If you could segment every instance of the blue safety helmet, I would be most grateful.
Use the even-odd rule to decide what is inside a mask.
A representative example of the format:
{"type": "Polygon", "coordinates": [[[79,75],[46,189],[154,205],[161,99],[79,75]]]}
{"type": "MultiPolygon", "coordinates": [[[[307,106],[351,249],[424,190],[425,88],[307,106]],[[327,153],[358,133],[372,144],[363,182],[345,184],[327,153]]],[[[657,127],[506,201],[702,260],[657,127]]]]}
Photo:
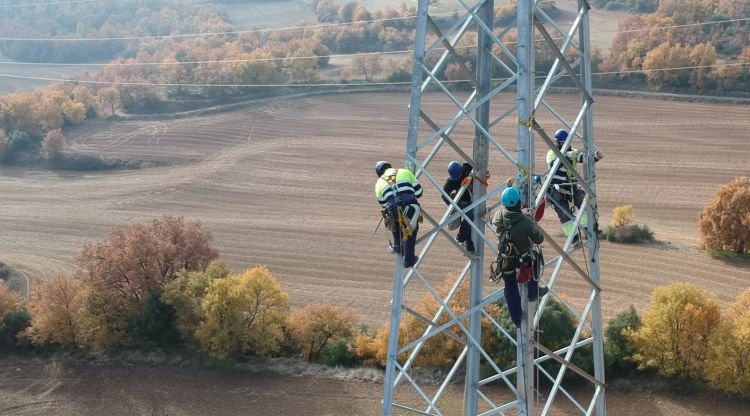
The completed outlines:
{"type": "Polygon", "coordinates": [[[456,161],[453,161],[449,163],[448,167],[448,171],[450,179],[455,180],[460,180],[463,175],[463,168],[460,162],[456,161]]]}
{"type": "Polygon", "coordinates": [[[375,170],[377,176],[382,176],[385,172],[388,169],[392,168],[392,166],[389,162],[385,161],[380,161],[376,163],[375,170]]]}
{"type": "Polygon", "coordinates": [[[564,143],[567,139],[569,134],[567,130],[563,129],[558,129],[555,133],[554,137],[558,143],[564,143]]]}
{"type": "Polygon", "coordinates": [[[511,208],[515,207],[520,204],[521,196],[520,192],[515,187],[509,187],[504,190],[501,196],[501,203],[507,208],[511,208]]]}

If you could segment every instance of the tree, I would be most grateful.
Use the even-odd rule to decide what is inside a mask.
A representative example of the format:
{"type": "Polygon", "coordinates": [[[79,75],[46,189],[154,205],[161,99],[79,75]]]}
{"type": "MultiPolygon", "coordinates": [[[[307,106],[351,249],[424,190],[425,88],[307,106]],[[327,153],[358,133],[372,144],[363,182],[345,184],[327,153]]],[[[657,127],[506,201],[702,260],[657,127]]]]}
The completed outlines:
{"type": "Polygon", "coordinates": [[[372,54],[368,55],[359,55],[352,59],[352,66],[355,71],[362,73],[366,81],[371,81],[375,75],[381,72],[382,68],[382,59],[380,55],[376,54],[372,54]]]}
{"type": "Polygon", "coordinates": [[[58,159],[61,155],[64,149],[64,136],[61,130],[51,130],[45,137],[43,144],[43,150],[45,155],[47,159],[52,160],[58,159]]]}
{"type": "Polygon", "coordinates": [[[5,316],[17,310],[21,305],[21,296],[18,294],[10,290],[6,285],[4,281],[0,281],[0,324],[5,317],[5,316]]]}
{"type": "Polygon", "coordinates": [[[113,87],[107,87],[99,90],[97,96],[98,101],[105,109],[109,111],[109,116],[112,117],[116,114],[117,110],[120,108],[121,104],[120,91],[113,87]]]}
{"type": "Polygon", "coordinates": [[[79,103],[83,105],[85,109],[87,116],[93,114],[95,107],[95,98],[92,93],[90,89],[84,85],[77,85],[73,91],[74,103],[79,103]]]}
{"type": "Polygon", "coordinates": [[[709,342],[720,321],[720,311],[712,296],[690,284],[682,283],[675,284],[655,289],[651,296],[652,304],[645,314],[640,328],[625,332],[626,336],[638,352],[632,357],[638,363],[640,368],[655,368],[661,375],[700,378],[704,372],[704,364],[709,348],[709,342]]]}
{"type": "Polygon", "coordinates": [[[127,313],[138,313],[149,294],[175,278],[180,270],[195,271],[204,270],[209,263],[218,257],[218,252],[211,246],[212,238],[210,233],[204,230],[199,221],[186,223],[182,217],[164,216],[147,224],[137,224],[127,227],[115,228],[105,241],[95,244],[86,244],[76,262],[80,271],[80,277],[86,285],[94,290],[104,292],[118,300],[127,313]]]}
{"type": "Polygon", "coordinates": [[[685,48],[678,44],[674,45],[668,42],[664,42],[656,48],[646,53],[643,62],[643,69],[650,83],[658,87],[662,85],[681,86],[686,86],[689,76],[689,72],[683,69],[671,70],[664,70],[670,68],[684,68],[690,66],[689,49],[685,48]]]}
{"type": "Polygon", "coordinates": [[[50,279],[35,285],[32,294],[28,307],[33,316],[30,331],[31,338],[34,343],[43,344],[51,343],[63,345],[78,345],[83,327],[82,323],[86,313],[87,298],[82,282],[65,273],[61,273],[50,279]]]}
{"type": "Polygon", "coordinates": [[[205,351],[215,358],[224,359],[239,352],[262,356],[278,351],[283,337],[283,327],[288,311],[288,297],[274,277],[266,267],[255,267],[246,271],[243,275],[213,280],[209,286],[202,303],[202,319],[196,331],[196,337],[205,351]]]}
{"type": "MultiPolygon", "coordinates": [[[[415,366],[430,367],[444,367],[454,362],[460,354],[464,346],[459,340],[463,335],[462,331],[454,325],[451,329],[453,336],[441,334],[431,338],[423,345],[420,355],[415,362],[415,366]]],[[[384,366],[386,362],[389,331],[389,325],[385,324],[378,332],[375,337],[360,335],[355,340],[353,352],[366,365],[376,365],[384,366]]],[[[399,333],[399,345],[403,346],[421,337],[428,325],[422,320],[410,315],[402,321],[399,333]]],[[[432,320],[441,305],[430,293],[422,296],[414,306],[414,311],[428,320],[432,320]]],[[[456,291],[452,299],[448,304],[454,314],[459,316],[468,310],[468,284],[463,284],[456,291]]],[[[492,350],[497,348],[493,344],[497,341],[493,327],[489,320],[482,318],[482,337],[481,342],[485,350],[492,350]]],[[[445,283],[435,289],[444,300],[450,291],[455,277],[449,277],[445,283]]],[[[495,316],[501,314],[498,305],[490,305],[487,310],[490,315],[495,316]]],[[[451,319],[448,313],[444,312],[435,323],[444,324],[451,319]]],[[[406,359],[406,352],[398,358],[406,359]]]]}
{"type": "Polygon", "coordinates": [[[257,49],[249,54],[243,56],[239,59],[247,59],[235,65],[235,82],[242,84],[267,84],[272,82],[276,72],[276,66],[273,60],[273,56],[268,50],[262,49],[257,49]]]}
{"type": "Polygon", "coordinates": [[[293,82],[301,82],[306,83],[314,81],[317,79],[316,66],[316,59],[311,49],[301,48],[290,54],[285,63],[286,69],[293,82]]]}
{"type": "Polygon", "coordinates": [[[348,309],[336,305],[326,304],[312,304],[306,306],[302,309],[294,312],[290,315],[287,324],[288,331],[301,352],[307,359],[312,360],[316,359],[328,344],[352,336],[356,319],[355,313],[348,309]]]}
{"type": "Polygon", "coordinates": [[[31,316],[27,309],[21,307],[10,313],[0,322],[0,342],[5,342],[10,345],[17,345],[23,337],[23,331],[29,327],[31,319],[31,316]]]}
{"type": "Polygon", "coordinates": [[[748,346],[750,342],[750,288],[741,294],[726,315],[724,320],[712,339],[711,346],[706,365],[707,378],[714,387],[729,393],[750,396],[750,350],[748,346]]]}
{"type": "Polygon", "coordinates": [[[706,42],[694,46],[690,51],[689,57],[691,65],[696,67],[694,70],[690,71],[690,84],[695,87],[702,90],[709,86],[713,78],[709,75],[712,71],[711,67],[715,65],[717,60],[717,55],[716,48],[710,43],[706,42]]]}
{"type": "Polygon", "coordinates": [[[630,375],[635,369],[635,366],[630,359],[636,352],[633,347],[629,342],[625,334],[628,331],[635,331],[640,327],[641,323],[640,317],[637,314],[635,308],[631,305],[628,309],[619,314],[608,322],[605,332],[605,341],[604,350],[607,369],[607,375],[610,379],[616,376],[630,375]]]}
{"type": "Polygon", "coordinates": [[[701,235],[701,247],[706,250],[726,250],[741,254],[750,250],[750,178],[742,177],[720,187],[712,199],[707,203],[699,217],[699,227],[701,235]]]}
{"type": "Polygon", "coordinates": [[[152,292],[145,302],[142,314],[139,315],[130,320],[130,329],[139,341],[144,342],[149,345],[165,348],[173,347],[180,343],[180,334],[176,327],[176,311],[172,306],[162,301],[161,297],[162,293],[162,289],[157,289],[152,292]]]}
{"type": "Polygon", "coordinates": [[[174,280],[166,284],[161,299],[176,310],[176,326],[185,340],[194,339],[195,331],[200,323],[202,311],[202,303],[206,292],[212,281],[228,277],[231,271],[223,264],[214,261],[209,264],[204,271],[196,271],[192,272],[184,271],[180,272],[174,280]]]}
{"type": "Polygon", "coordinates": [[[86,107],[83,103],[77,102],[67,102],[63,107],[63,113],[65,120],[69,123],[74,125],[80,123],[86,119],[87,112],[86,107]]]}

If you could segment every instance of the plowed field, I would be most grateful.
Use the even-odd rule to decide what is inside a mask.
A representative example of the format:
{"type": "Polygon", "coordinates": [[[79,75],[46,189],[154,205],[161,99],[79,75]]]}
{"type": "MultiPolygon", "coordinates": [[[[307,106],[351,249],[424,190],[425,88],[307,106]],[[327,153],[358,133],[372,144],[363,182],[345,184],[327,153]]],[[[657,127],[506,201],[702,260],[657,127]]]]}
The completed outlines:
{"type": "MultiPolygon", "coordinates": [[[[335,302],[356,309],[364,323],[378,325],[387,319],[393,258],[385,252],[386,240],[382,229],[373,237],[379,214],[372,194],[374,162],[381,159],[402,160],[406,133],[408,95],[400,93],[305,97],[259,103],[238,111],[180,119],[89,123],[69,133],[67,150],[116,157],[166,162],[158,167],[110,173],[67,174],[34,170],[0,170],[2,204],[0,250],[2,258],[30,278],[41,281],[58,271],[72,269],[72,260],[85,242],[102,239],[113,226],[147,221],[166,213],[199,219],[213,234],[222,259],[238,271],[257,264],[267,264],[288,292],[294,308],[310,302],[335,302]]],[[[750,151],[745,141],[750,124],[745,107],[600,97],[595,105],[597,143],[607,156],[598,165],[601,224],[607,224],[612,207],[625,202],[634,206],[638,222],[650,226],[664,243],[644,246],[601,243],[604,314],[609,318],[632,303],[643,312],[652,288],[676,281],[688,281],[712,292],[724,307],[750,284],[750,267],[711,259],[697,249],[697,216],[718,185],[750,172],[750,151]]],[[[252,408],[249,414],[295,414],[306,408],[306,414],[376,414],[382,385],[370,383],[230,375],[180,369],[83,366],[67,367],[52,363],[3,363],[0,374],[0,414],[168,414],[173,415],[232,414],[252,408]]],[[[748,412],[743,403],[611,392],[607,405],[614,414],[714,415],[748,412]]],[[[426,274],[436,281],[461,268],[465,260],[443,238],[423,263],[426,274]]],[[[573,303],[583,301],[585,286],[572,278],[564,280],[559,288],[573,303]]],[[[512,173],[509,166],[493,156],[491,185],[497,185],[512,173]]],[[[510,122],[497,128],[498,140],[513,151],[514,125],[510,122]]],[[[456,110],[430,98],[426,102],[436,118],[447,118],[456,110]]],[[[437,194],[427,186],[423,204],[430,213],[444,208],[437,194]]],[[[562,234],[551,210],[542,223],[559,240],[562,234]]],[[[453,156],[446,154],[437,158],[432,173],[442,180],[444,167],[453,156]]],[[[471,131],[465,128],[453,133],[458,142],[469,150],[471,131]]],[[[551,97],[552,104],[563,109],[571,97],[551,97]]],[[[549,114],[538,114],[539,123],[556,129],[549,114]]]]}
{"type": "MultiPolygon", "coordinates": [[[[311,302],[337,302],[356,309],[365,323],[378,324],[387,319],[393,258],[385,253],[386,239],[382,229],[373,237],[379,214],[372,195],[374,162],[381,159],[402,160],[407,122],[406,93],[319,96],[272,101],[231,112],[183,119],[89,123],[69,134],[69,150],[118,157],[169,162],[166,166],[111,173],[72,174],[29,170],[0,170],[0,194],[2,198],[2,259],[35,279],[43,279],[58,271],[68,269],[84,242],[102,239],[113,226],[146,221],[169,212],[200,220],[213,234],[222,258],[237,270],[265,263],[279,278],[295,307],[311,302]]],[[[725,306],[750,284],[750,267],[709,258],[697,249],[697,216],[718,186],[739,175],[750,175],[750,151],[746,145],[746,133],[750,128],[746,107],[600,97],[595,105],[597,143],[607,156],[598,164],[600,223],[607,224],[612,207],[626,202],[635,206],[636,221],[649,226],[665,244],[641,246],[601,243],[604,314],[609,317],[633,303],[642,312],[654,287],[676,281],[688,281],[712,292],[725,306]]],[[[461,268],[465,259],[449,250],[448,241],[439,241],[423,267],[435,280],[461,268]]],[[[510,166],[493,156],[491,186],[499,183],[511,174],[510,166]]],[[[432,213],[444,208],[435,191],[427,190],[423,201],[432,213]]],[[[512,124],[498,128],[499,141],[513,151],[512,124]]],[[[583,296],[585,287],[572,280],[561,289],[574,299],[583,296]]],[[[442,181],[444,165],[453,157],[448,154],[437,158],[432,173],[442,181]]],[[[558,239],[561,235],[551,210],[542,222],[558,239]]],[[[471,131],[459,129],[454,135],[469,150],[471,131]]],[[[552,104],[563,109],[569,97],[553,97],[552,104]]],[[[539,114],[539,121],[555,128],[547,114],[539,114]]],[[[455,111],[447,106],[436,115],[448,117],[455,111]]],[[[540,149],[537,160],[542,163],[543,153],[540,149]]]]}

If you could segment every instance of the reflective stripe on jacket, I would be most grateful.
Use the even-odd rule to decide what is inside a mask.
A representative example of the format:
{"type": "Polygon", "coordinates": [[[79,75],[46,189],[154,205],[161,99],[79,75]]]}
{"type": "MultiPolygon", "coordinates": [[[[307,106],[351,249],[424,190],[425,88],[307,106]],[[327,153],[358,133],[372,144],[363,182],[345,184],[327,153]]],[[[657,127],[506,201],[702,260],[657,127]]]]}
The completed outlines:
{"type": "MultiPolygon", "coordinates": [[[[561,163],[556,171],[550,173],[552,176],[551,184],[566,184],[571,182],[573,178],[573,173],[568,171],[564,164],[561,163]]],[[[578,164],[583,162],[583,154],[576,149],[574,149],[564,153],[574,170],[578,164]]],[[[557,158],[557,156],[553,150],[549,150],[546,157],[546,162],[549,168],[552,168],[557,158]]]]}
{"type": "Polygon", "coordinates": [[[407,169],[396,169],[392,168],[387,170],[378,180],[375,185],[375,196],[378,202],[382,207],[386,207],[390,203],[409,203],[422,196],[422,188],[413,173],[407,169]]]}

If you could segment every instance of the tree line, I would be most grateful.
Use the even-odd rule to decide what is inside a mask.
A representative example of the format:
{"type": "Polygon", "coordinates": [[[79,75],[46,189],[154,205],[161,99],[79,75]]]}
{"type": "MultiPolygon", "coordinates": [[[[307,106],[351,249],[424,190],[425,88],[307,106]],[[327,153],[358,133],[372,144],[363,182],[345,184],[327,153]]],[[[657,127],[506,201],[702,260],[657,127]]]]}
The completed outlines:
{"type": "MultiPolygon", "coordinates": [[[[236,275],[220,262],[210,233],[197,221],[189,222],[180,217],[164,216],[149,223],[114,228],[104,241],[86,244],[74,261],[75,269],[34,285],[30,301],[24,302],[0,280],[0,346],[15,348],[74,348],[89,351],[106,351],[118,348],[161,348],[175,351],[196,349],[218,360],[234,360],[249,356],[290,356],[332,365],[384,367],[387,359],[389,323],[375,330],[360,326],[355,312],[347,308],[330,304],[310,304],[291,312],[289,297],[267,266],[254,266],[236,275]]],[[[723,314],[712,295],[690,284],[676,283],[653,290],[651,304],[641,318],[632,306],[611,320],[606,327],[605,356],[608,379],[631,376],[637,371],[652,371],[664,377],[700,380],[729,394],[750,395],[750,288],[739,295],[735,303],[723,314]]],[[[741,256],[750,248],[750,178],[739,178],[721,187],[702,212],[700,217],[701,245],[705,250],[728,250],[741,256]]],[[[562,304],[552,300],[546,304],[540,323],[541,344],[555,350],[569,345],[579,322],[562,304]]],[[[455,362],[463,348],[460,329],[453,325],[451,334],[439,334],[426,342],[415,366],[426,368],[443,368],[455,362]]],[[[515,346],[483,316],[481,344],[498,366],[506,368],[515,365],[515,346]]],[[[428,324],[412,315],[405,315],[399,330],[399,342],[402,347],[422,336],[428,324]]],[[[456,316],[469,310],[467,283],[462,284],[448,304],[456,316]]],[[[426,293],[411,309],[423,316],[434,316],[441,305],[432,295],[426,293]]],[[[515,332],[505,306],[490,305],[487,310],[507,333],[515,332]]],[[[586,371],[593,372],[591,347],[578,350],[571,362],[586,371]]],[[[632,210],[626,207],[615,211],[614,226],[628,226],[633,220],[632,210]]],[[[447,282],[436,290],[445,299],[452,287],[447,282]]],[[[552,374],[559,367],[551,360],[543,365],[552,374]]],[[[584,381],[575,373],[567,374],[568,381],[584,381]]],[[[445,313],[436,323],[443,324],[450,318],[445,313]]]]}
{"type": "Polygon", "coordinates": [[[142,36],[160,36],[187,33],[201,33],[231,30],[231,26],[217,7],[210,5],[199,5],[171,0],[122,0],[115,2],[98,2],[72,3],[63,5],[44,3],[31,7],[5,8],[0,18],[0,37],[11,38],[25,38],[62,39],[58,41],[25,41],[5,40],[0,42],[0,52],[9,58],[30,62],[86,62],[94,60],[110,60],[118,56],[135,55],[140,47],[138,41],[123,40],[87,41],[84,48],[80,41],[63,41],[67,38],[116,38],[142,36]]]}
{"type": "Polygon", "coordinates": [[[609,56],[604,58],[598,70],[605,72],[625,72],[624,74],[608,76],[609,80],[646,80],[654,89],[688,89],[724,93],[750,88],[750,73],[747,66],[735,65],[750,63],[750,22],[726,20],[750,18],[750,0],[662,0],[656,13],[630,17],[621,23],[609,56]],[[660,68],[679,68],[696,67],[700,68],[666,71],[660,68]],[[698,24],[707,22],[722,22],[713,24],[698,24]],[[643,75],[631,71],[645,71],[643,75]],[[662,29],[665,25],[673,28],[662,29]]]}

